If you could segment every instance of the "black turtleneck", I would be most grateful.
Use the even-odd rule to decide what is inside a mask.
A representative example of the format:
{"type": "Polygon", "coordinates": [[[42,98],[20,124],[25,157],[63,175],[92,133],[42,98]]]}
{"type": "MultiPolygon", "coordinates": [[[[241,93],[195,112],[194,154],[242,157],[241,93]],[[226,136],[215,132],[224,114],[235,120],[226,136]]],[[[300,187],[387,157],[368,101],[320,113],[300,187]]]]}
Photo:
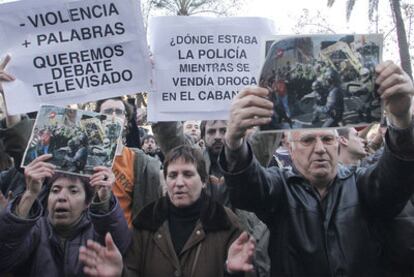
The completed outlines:
{"type": "Polygon", "coordinates": [[[176,207],[169,201],[169,221],[168,219],[170,233],[174,248],[177,255],[178,256],[191,234],[195,227],[196,223],[200,217],[201,209],[203,201],[202,198],[204,197],[200,197],[196,202],[189,206],[180,208],[176,207]]]}

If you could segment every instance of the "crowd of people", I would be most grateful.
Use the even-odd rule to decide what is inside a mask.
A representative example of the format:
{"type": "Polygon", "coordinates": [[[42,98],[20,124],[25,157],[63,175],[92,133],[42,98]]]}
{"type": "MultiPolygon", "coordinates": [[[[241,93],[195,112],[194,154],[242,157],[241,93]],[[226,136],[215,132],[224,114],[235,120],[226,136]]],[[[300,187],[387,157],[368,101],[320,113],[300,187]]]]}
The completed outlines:
{"type": "MultiPolygon", "coordinates": [[[[96,166],[89,177],[56,172],[49,152],[39,150],[27,166],[21,169],[20,164],[29,139],[34,120],[28,115],[7,115],[7,106],[3,107],[5,115],[0,124],[0,276],[258,276],[414,276],[414,129],[411,106],[414,89],[412,80],[399,66],[391,62],[384,62],[375,67],[377,90],[386,110],[386,119],[380,127],[371,125],[364,128],[344,127],[337,129],[292,130],[283,132],[262,132],[257,128],[268,124],[274,119],[274,104],[269,96],[270,89],[259,87],[246,87],[235,97],[230,108],[228,120],[178,121],[153,123],[149,132],[143,129],[137,111],[142,114],[142,109],[134,107],[121,97],[100,100],[95,103],[96,111],[125,122],[124,131],[119,139],[112,167],[96,166]]],[[[0,63],[0,92],[4,82],[13,82],[15,78],[6,72],[9,56],[0,63]]],[[[53,139],[53,132],[43,132],[39,139],[45,145],[53,139]]],[[[284,110],[287,117],[292,111],[284,110]]]]}

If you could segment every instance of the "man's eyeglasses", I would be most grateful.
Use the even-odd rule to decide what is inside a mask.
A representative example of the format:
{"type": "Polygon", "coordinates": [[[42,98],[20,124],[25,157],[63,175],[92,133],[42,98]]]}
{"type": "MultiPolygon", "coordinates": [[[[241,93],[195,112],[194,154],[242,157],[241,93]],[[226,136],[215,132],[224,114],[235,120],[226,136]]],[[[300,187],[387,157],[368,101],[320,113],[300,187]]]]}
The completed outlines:
{"type": "Polygon", "coordinates": [[[117,108],[113,109],[114,108],[107,108],[109,109],[105,109],[100,112],[107,115],[112,115],[114,113],[119,116],[125,114],[125,111],[121,109],[117,108]]]}
{"type": "Polygon", "coordinates": [[[321,142],[325,145],[332,145],[336,142],[337,138],[337,136],[333,135],[325,135],[321,136],[311,135],[305,135],[300,138],[301,139],[295,140],[291,140],[293,141],[301,143],[304,146],[311,146],[315,145],[318,137],[320,138],[321,142]]]}

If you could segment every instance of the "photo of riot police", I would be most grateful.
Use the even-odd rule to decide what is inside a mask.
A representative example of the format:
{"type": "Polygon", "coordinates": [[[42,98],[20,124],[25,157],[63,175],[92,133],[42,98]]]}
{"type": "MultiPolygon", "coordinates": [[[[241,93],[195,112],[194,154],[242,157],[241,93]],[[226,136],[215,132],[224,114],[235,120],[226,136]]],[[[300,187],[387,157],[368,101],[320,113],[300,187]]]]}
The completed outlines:
{"type": "Polygon", "coordinates": [[[38,113],[31,137],[22,162],[22,167],[28,164],[42,154],[51,154],[54,156],[48,161],[56,165],[56,171],[64,172],[68,172],[75,175],[88,176],[92,175],[94,167],[100,165],[111,167],[114,159],[119,137],[121,135],[123,123],[118,118],[93,112],[81,110],[64,108],[48,105],[43,105],[38,113]]]}
{"type": "Polygon", "coordinates": [[[259,86],[269,89],[269,96],[274,104],[274,113],[269,124],[260,129],[264,130],[292,129],[307,128],[334,127],[350,125],[355,126],[381,121],[381,102],[375,90],[375,67],[380,61],[382,49],[382,35],[371,34],[369,35],[315,35],[288,37],[281,37],[266,41],[265,50],[265,59],[260,76],[259,86]]]}

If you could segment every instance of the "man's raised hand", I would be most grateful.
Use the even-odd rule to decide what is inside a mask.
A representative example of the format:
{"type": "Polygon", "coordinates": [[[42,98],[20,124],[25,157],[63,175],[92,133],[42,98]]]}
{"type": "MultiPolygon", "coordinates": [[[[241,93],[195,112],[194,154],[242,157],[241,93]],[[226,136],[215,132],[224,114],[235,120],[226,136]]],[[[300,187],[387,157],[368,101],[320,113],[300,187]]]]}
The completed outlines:
{"type": "Polygon", "coordinates": [[[246,87],[237,95],[233,101],[230,109],[230,113],[225,139],[227,147],[234,150],[239,148],[242,144],[247,130],[253,127],[267,124],[270,122],[273,111],[273,104],[267,97],[269,93],[268,89],[257,87],[246,87]]]}

